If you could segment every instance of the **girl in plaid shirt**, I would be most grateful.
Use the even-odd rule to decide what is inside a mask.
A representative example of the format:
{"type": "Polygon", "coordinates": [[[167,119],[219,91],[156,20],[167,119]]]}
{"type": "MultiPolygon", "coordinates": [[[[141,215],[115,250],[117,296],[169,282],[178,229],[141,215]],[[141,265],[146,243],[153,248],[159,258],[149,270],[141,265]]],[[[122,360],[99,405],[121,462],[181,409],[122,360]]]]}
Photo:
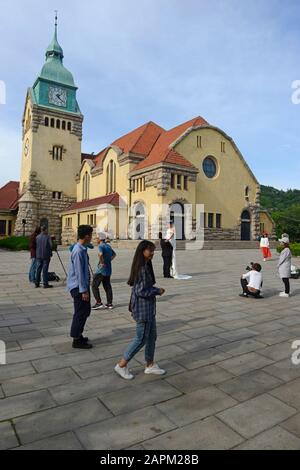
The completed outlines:
{"type": "Polygon", "coordinates": [[[151,241],[143,240],[138,246],[135,253],[128,282],[132,289],[129,308],[136,323],[136,336],[127,348],[122,358],[115,367],[115,372],[125,379],[133,379],[134,377],[128,368],[128,363],[145,344],[145,356],[146,366],[144,370],[145,374],[154,374],[161,375],[166,373],[154,361],[155,344],[157,338],[156,321],[156,296],[164,294],[165,290],[161,288],[154,287],[156,282],[152,264],[152,259],[154,255],[155,246],[151,241]]]}

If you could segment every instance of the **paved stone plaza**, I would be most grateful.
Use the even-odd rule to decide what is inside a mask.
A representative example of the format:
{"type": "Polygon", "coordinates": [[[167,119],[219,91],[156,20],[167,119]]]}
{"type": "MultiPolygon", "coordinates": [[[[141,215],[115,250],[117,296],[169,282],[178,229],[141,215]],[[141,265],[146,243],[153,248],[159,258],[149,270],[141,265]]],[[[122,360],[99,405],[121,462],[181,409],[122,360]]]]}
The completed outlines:
{"type": "MultiPolygon", "coordinates": [[[[72,314],[72,301],[61,282],[50,290],[34,289],[27,281],[28,253],[0,252],[0,338],[8,345],[7,365],[0,365],[0,449],[271,449],[300,449],[300,367],[291,363],[292,341],[300,338],[300,280],[291,280],[293,295],[290,299],[277,297],[282,283],[275,275],[277,254],[271,262],[263,263],[265,300],[240,299],[239,276],[250,261],[260,261],[259,250],[178,252],[179,272],[192,274],[192,280],[182,281],[161,278],[162,265],[160,253],[156,253],[154,262],[158,285],[166,288],[166,294],[158,300],[158,337],[156,360],[168,373],[163,377],[143,375],[143,353],[138,354],[130,365],[136,376],[133,381],[124,381],[114,373],[113,367],[134,333],[134,324],[128,311],[130,288],[125,284],[134,252],[120,250],[114,263],[113,284],[116,308],[112,311],[94,311],[88,322],[86,331],[95,348],[89,351],[73,350],[68,336],[72,314]]],[[[50,270],[63,274],[55,253],[50,270]]],[[[65,250],[61,255],[66,264],[70,254],[65,250]]],[[[96,251],[90,252],[92,264],[96,264],[96,251]]]]}

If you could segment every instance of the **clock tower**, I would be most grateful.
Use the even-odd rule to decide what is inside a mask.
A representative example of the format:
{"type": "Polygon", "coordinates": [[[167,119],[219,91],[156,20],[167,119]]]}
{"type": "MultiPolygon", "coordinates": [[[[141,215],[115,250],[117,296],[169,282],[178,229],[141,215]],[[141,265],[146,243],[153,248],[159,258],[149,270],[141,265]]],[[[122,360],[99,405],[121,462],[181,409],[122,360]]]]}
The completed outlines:
{"type": "Polygon", "coordinates": [[[27,92],[22,124],[22,162],[21,167],[19,208],[15,231],[18,235],[24,233],[24,227],[26,234],[32,233],[36,225],[44,224],[48,225],[50,235],[54,235],[60,241],[61,229],[60,212],[76,200],[76,178],[81,166],[81,149],[83,117],[79,108],[76,97],[77,88],[72,75],[63,65],[63,51],[57,40],[57,17],[56,15],[54,36],[46,51],[46,61],[34,84],[27,92]]]}

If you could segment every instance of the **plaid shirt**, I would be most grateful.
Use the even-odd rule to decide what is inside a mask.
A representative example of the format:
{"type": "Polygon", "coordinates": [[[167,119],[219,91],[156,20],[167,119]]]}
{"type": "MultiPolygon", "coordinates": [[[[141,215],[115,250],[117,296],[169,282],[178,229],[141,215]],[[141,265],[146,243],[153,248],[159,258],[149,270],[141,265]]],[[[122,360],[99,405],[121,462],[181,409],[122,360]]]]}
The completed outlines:
{"type": "Polygon", "coordinates": [[[153,280],[147,264],[141,269],[138,279],[133,286],[131,295],[130,304],[132,315],[136,322],[142,322],[151,321],[156,314],[156,296],[160,294],[160,289],[153,286],[153,280]]]}

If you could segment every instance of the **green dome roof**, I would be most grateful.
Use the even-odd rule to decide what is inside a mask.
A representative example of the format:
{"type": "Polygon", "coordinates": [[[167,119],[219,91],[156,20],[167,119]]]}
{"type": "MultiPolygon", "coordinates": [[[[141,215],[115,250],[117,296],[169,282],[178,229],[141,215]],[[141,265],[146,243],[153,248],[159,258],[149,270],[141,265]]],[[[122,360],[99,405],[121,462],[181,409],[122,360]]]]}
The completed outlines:
{"type": "Polygon", "coordinates": [[[63,65],[63,50],[58,42],[57,37],[57,18],[56,16],[55,29],[53,38],[46,51],[46,62],[43,67],[39,76],[41,78],[67,85],[75,87],[73,76],[63,65]]]}
{"type": "Polygon", "coordinates": [[[43,67],[40,73],[39,78],[41,78],[67,85],[74,87],[75,86],[74,79],[72,73],[67,70],[63,65],[62,61],[58,59],[59,58],[55,57],[48,57],[46,62],[43,67]]]}

